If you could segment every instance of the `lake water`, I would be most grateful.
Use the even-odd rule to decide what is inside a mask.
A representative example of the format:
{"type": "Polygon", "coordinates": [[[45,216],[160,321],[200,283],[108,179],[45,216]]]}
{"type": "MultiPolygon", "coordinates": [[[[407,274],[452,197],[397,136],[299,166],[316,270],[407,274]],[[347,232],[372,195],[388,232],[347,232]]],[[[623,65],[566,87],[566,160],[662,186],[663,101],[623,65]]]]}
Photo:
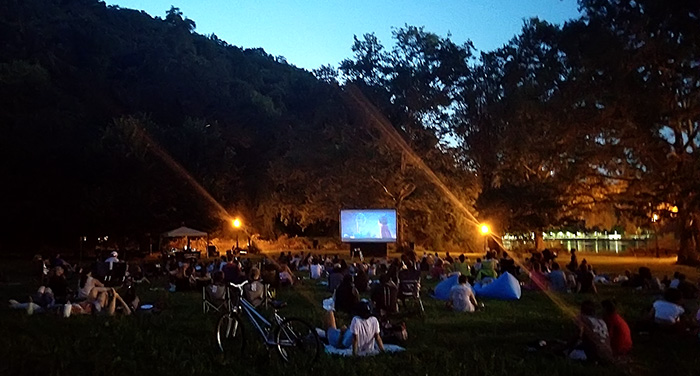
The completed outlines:
{"type": "MultiPolygon", "coordinates": [[[[580,251],[603,253],[609,252],[618,253],[623,252],[629,249],[654,249],[655,245],[654,240],[636,239],[606,240],[608,239],[563,239],[561,240],[545,240],[544,244],[546,248],[565,249],[569,250],[574,248],[580,251]]],[[[520,241],[504,240],[504,246],[508,249],[512,249],[518,247],[534,247],[534,242],[524,242],[520,241]]]]}

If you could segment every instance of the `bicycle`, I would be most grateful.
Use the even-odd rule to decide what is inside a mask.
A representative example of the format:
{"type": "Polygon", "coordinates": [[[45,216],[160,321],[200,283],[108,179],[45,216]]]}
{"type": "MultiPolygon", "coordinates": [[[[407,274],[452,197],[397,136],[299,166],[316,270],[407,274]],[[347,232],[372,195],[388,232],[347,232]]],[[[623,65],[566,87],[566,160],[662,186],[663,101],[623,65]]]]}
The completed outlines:
{"type": "Polygon", "coordinates": [[[298,364],[302,366],[308,366],[318,359],[322,347],[321,342],[315,328],[302,319],[296,318],[286,318],[277,313],[277,309],[273,309],[273,317],[271,322],[261,315],[250,302],[246,300],[243,294],[243,287],[248,281],[238,284],[229,283],[228,299],[228,311],[222,315],[218,322],[216,332],[217,343],[221,351],[225,353],[235,353],[240,351],[241,356],[244,352],[245,346],[244,327],[241,320],[241,314],[244,313],[260,336],[265,346],[275,348],[285,362],[298,364]]]}

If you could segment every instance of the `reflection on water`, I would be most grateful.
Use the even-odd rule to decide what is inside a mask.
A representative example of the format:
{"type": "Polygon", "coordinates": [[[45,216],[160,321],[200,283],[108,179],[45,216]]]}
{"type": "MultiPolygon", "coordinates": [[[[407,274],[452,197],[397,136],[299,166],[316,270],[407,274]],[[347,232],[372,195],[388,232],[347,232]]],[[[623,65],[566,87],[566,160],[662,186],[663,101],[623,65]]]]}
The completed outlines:
{"type": "MultiPolygon", "coordinates": [[[[619,240],[597,239],[566,239],[564,240],[548,240],[544,241],[545,247],[557,249],[576,249],[580,251],[593,252],[597,253],[602,252],[610,252],[619,253],[629,249],[647,249],[653,246],[653,240],[651,244],[647,239],[629,239],[619,240]]],[[[533,248],[535,244],[531,241],[528,242],[509,240],[504,239],[503,244],[508,249],[523,247],[533,248]]]]}

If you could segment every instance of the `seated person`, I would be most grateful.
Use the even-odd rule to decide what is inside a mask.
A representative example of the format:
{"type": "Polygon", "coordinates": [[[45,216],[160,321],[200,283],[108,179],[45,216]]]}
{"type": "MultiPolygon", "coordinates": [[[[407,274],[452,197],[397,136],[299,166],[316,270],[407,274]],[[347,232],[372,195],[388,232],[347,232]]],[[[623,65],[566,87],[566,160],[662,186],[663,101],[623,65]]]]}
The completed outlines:
{"type": "Polygon", "coordinates": [[[500,268],[500,273],[502,274],[506,272],[507,272],[514,276],[517,276],[515,261],[504,251],[502,255],[504,256],[501,259],[499,264],[500,268]]]}
{"type": "Polygon", "coordinates": [[[398,312],[398,286],[385,274],[379,278],[380,283],[373,288],[371,295],[371,301],[381,317],[398,312]]]}
{"type": "Polygon", "coordinates": [[[348,274],[344,278],[340,285],[338,287],[335,292],[335,309],[339,311],[346,312],[351,312],[351,311],[359,301],[359,294],[357,290],[354,285],[353,278],[352,276],[348,274]]]}
{"type": "Polygon", "coordinates": [[[79,284],[78,299],[86,300],[90,302],[94,301],[97,297],[99,293],[111,291],[111,288],[104,287],[104,284],[92,276],[92,271],[88,269],[84,269],[82,274],[80,280],[79,284]]]}
{"type": "Polygon", "coordinates": [[[384,352],[384,346],[380,334],[380,324],[376,317],[371,316],[371,309],[368,303],[364,302],[359,302],[355,308],[355,315],[352,320],[349,328],[344,328],[338,329],[333,310],[328,310],[326,321],[327,327],[326,336],[330,345],[341,349],[352,348],[353,356],[371,355],[378,350],[384,352]]]}
{"type": "Polygon", "coordinates": [[[455,271],[459,272],[460,274],[470,276],[471,272],[470,267],[464,254],[461,254],[456,261],[455,260],[454,267],[455,271]]]}
{"type": "Polygon", "coordinates": [[[568,292],[569,290],[568,282],[566,274],[560,269],[560,265],[556,262],[552,262],[552,271],[547,275],[547,279],[549,282],[549,286],[553,291],[563,293],[568,292]]]}
{"type": "Polygon", "coordinates": [[[296,278],[289,267],[289,266],[286,261],[284,261],[280,263],[280,269],[279,273],[280,283],[284,285],[287,285],[292,286],[296,283],[296,278]]]}
{"type": "Polygon", "coordinates": [[[358,263],[355,268],[356,274],[354,278],[354,283],[359,293],[364,293],[369,291],[369,286],[370,282],[369,277],[367,273],[365,265],[361,263],[358,263]]]}
{"type": "Polygon", "coordinates": [[[135,265],[132,272],[130,272],[130,276],[133,283],[139,284],[144,282],[149,284],[150,285],[151,283],[146,277],[142,267],[139,265],[135,265]]]}
{"type": "Polygon", "coordinates": [[[487,252],[485,260],[482,261],[478,272],[476,278],[477,280],[481,280],[485,278],[497,278],[497,273],[496,271],[497,263],[493,256],[492,252],[487,252]]]}
{"type": "Polygon", "coordinates": [[[209,301],[218,305],[222,303],[226,298],[226,288],[224,273],[221,271],[214,271],[212,279],[212,284],[204,287],[206,296],[209,301]]]}
{"type": "Polygon", "coordinates": [[[445,271],[443,265],[443,261],[439,258],[434,264],[430,271],[430,275],[432,279],[440,280],[444,279],[445,275],[445,271]]]}
{"type": "Polygon", "coordinates": [[[475,312],[477,304],[473,290],[469,284],[466,275],[460,275],[458,278],[458,284],[451,288],[448,303],[452,308],[454,310],[458,312],[475,312]]]}
{"type": "Polygon", "coordinates": [[[206,268],[203,264],[199,263],[194,268],[194,272],[190,276],[190,284],[194,285],[198,288],[203,287],[211,283],[211,276],[206,268]]]}
{"type": "Polygon", "coordinates": [[[677,288],[681,293],[683,299],[698,299],[698,287],[692,283],[688,282],[686,279],[686,274],[680,273],[678,277],[678,281],[677,288]]]}
{"type": "Polygon", "coordinates": [[[260,272],[258,268],[254,267],[250,271],[249,282],[243,288],[246,300],[251,303],[254,307],[258,307],[264,302],[265,298],[265,286],[260,281],[260,272]]]}
{"type": "Polygon", "coordinates": [[[597,294],[597,289],[594,283],[594,274],[584,258],[579,266],[576,276],[577,284],[577,293],[590,293],[597,294]]]}
{"type": "Polygon", "coordinates": [[[335,291],[342,282],[344,278],[344,275],[341,269],[340,264],[336,264],[332,269],[328,276],[328,285],[329,291],[335,291]]]}
{"type": "Polygon", "coordinates": [[[532,269],[530,273],[530,281],[525,287],[530,290],[541,290],[545,291],[548,289],[546,276],[541,272],[541,263],[532,263],[532,269]]]}
{"type": "Polygon", "coordinates": [[[632,349],[632,341],[630,329],[628,325],[622,317],[618,313],[614,302],[610,300],[605,300],[600,304],[602,304],[604,311],[603,319],[607,326],[610,338],[610,342],[613,355],[617,356],[626,354],[632,349]]]}
{"type": "Polygon", "coordinates": [[[681,323],[681,316],[685,313],[685,309],[680,305],[682,300],[682,293],[677,289],[668,289],[664,295],[664,299],[661,299],[654,302],[650,314],[656,324],[663,326],[673,326],[681,323]]]}
{"type": "Polygon", "coordinates": [[[323,273],[324,268],[323,267],[320,263],[318,259],[314,259],[313,264],[309,267],[310,273],[310,278],[313,279],[320,279],[323,273]]]}
{"type": "Polygon", "coordinates": [[[569,358],[580,360],[589,360],[609,362],[613,360],[610,338],[606,323],[602,320],[596,317],[596,311],[595,304],[591,301],[584,301],[581,306],[580,314],[577,316],[576,321],[578,328],[578,334],[575,340],[573,348],[569,353],[569,358]]]}
{"type": "Polygon", "coordinates": [[[178,291],[187,291],[191,289],[194,283],[190,279],[191,273],[192,271],[188,262],[183,262],[178,265],[178,267],[170,272],[171,288],[170,287],[171,292],[178,291]]]}
{"type": "Polygon", "coordinates": [[[56,266],[50,274],[48,281],[48,286],[53,293],[55,299],[58,303],[63,304],[67,300],[68,294],[68,284],[65,276],[65,272],[63,266],[56,266]]]}

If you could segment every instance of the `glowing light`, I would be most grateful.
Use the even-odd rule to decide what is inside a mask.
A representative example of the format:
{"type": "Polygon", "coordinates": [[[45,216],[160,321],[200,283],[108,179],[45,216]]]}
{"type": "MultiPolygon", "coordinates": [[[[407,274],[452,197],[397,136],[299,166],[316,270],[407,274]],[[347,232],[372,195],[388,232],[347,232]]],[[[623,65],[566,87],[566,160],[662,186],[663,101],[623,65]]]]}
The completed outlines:
{"type": "Polygon", "coordinates": [[[654,222],[656,222],[660,219],[659,218],[658,214],[653,214],[651,219],[653,223],[654,222]]]}
{"type": "Polygon", "coordinates": [[[232,223],[233,227],[238,228],[240,228],[242,224],[240,220],[240,219],[237,218],[232,221],[232,223]]]}
{"type": "Polygon", "coordinates": [[[488,234],[490,230],[488,226],[489,225],[483,224],[480,226],[480,230],[482,234],[483,235],[484,235],[488,234]]]}

